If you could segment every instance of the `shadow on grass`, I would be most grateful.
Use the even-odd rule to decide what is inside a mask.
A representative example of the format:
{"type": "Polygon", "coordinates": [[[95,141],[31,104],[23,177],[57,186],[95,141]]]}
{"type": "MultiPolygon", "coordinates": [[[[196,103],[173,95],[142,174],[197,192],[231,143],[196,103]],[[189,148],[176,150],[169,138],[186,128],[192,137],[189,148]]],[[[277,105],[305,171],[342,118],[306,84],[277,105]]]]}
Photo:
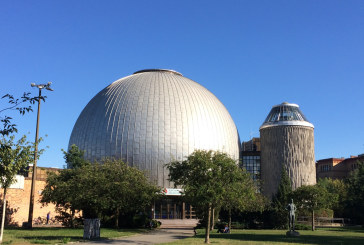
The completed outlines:
{"type": "Polygon", "coordinates": [[[22,227],[18,227],[10,226],[12,227],[7,227],[4,229],[9,230],[16,230],[33,231],[53,231],[65,229],[70,229],[72,228],[58,227],[35,227],[31,229],[22,227]]]}
{"type": "MultiPolygon", "coordinates": [[[[364,245],[364,237],[354,236],[341,236],[319,235],[321,234],[315,235],[306,235],[304,234],[298,237],[288,237],[284,234],[223,234],[215,234],[210,234],[210,239],[220,239],[233,240],[246,241],[265,242],[269,244],[274,242],[291,243],[315,244],[320,245],[333,244],[337,244],[364,245]]],[[[204,238],[204,234],[200,234],[195,237],[204,238]]],[[[286,233],[283,230],[282,233],[286,233]]]]}
{"type": "Polygon", "coordinates": [[[63,240],[65,238],[69,238],[73,240],[83,240],[83,237],[79,236],[46,236],[48,235],[43,236],[39,235],[40,236],[24,236],[18,237],[27,240],[45,240],[49,241],[56,240],[63,240]]]}
{"type": "Polygon", "coordinates": [[[364,228],[359,226],[349,226],[347,227],[341,227],[335,228],[337,227],[329,228],[318,228],[318,230],[330,231],[345,232],[353,232],[364,233],[364,228]]]}

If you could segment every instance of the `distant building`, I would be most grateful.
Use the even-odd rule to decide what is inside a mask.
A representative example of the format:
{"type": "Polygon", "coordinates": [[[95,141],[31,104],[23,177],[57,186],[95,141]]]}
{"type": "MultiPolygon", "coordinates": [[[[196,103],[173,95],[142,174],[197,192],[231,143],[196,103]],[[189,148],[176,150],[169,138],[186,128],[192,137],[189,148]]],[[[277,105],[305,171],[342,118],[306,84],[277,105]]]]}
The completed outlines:
{"type": "Polygon", "coordinates": [[[260,138],[253,138],[249,141],[245,142],[242,143],[241,160],[242,158],[242,167],[246,169],[251,175],[254,181],[260,180],[260,169],[261,165],[260,158],[260,138]]]}
{"type": "Polygon", "coordinates": [[[260,152],[260,138],[256,137],[253,137],[252,139],[246,142],[242,142],[242,152],[247,151],[256,151],[260,152]]]}
{"type": "Polygon", "coordinates": [[[330,158],[319,160],[316,163],[316,176],[317,180],[321,178],[344,179],[348,177],[349,177],[350,173],[357,168],[360,161],[364,163],[364,154],[357,156],[352,156],[349,158],[330,158]]]}

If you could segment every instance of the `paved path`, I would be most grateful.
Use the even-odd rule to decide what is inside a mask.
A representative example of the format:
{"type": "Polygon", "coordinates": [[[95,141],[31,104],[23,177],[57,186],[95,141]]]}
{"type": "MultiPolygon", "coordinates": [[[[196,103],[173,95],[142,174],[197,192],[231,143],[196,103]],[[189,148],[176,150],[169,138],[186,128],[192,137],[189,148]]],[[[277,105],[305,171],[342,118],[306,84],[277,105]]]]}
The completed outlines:
{"type": "Polygon", "coordinates": [[[194,233],[192,229],[160,229],[145,233],[144,233],[128,237],[124,237],[107,240],[94,241],[90,242],[82,242],[78,244],[83,245],[110,245],[108,244],[117,245],[121,244],[136,245],[142,245],[157,244],[170,242],[189,237],[193,237],[194,233]]]}

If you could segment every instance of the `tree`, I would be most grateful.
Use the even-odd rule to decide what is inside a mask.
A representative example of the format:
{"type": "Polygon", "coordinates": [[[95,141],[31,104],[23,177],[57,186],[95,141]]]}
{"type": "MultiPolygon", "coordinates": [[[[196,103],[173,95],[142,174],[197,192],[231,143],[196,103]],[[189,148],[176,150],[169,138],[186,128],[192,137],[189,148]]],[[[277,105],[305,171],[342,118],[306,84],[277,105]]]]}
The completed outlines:
{"type": "MultiPolygon", "coordinates": [[[[31,104],[32,105],[40,99],[44,101],[46,97],[44,96],[38,97],[40,96],[32,97],[31,98],[30,93],[24,93],[22,97],[20,98],[13,98],[15,97],[9,94],[4,95],[1,99],[8,99],[8,104],[10,105],[4,108],[0,109],[0,114],[5,112],[6,111],[17,111],[22,115],[26,114],[25,113],[33,111],[31,104]],[[25,103],[29,103],[30,105],[24,106],[25,103]]],[[[17,125],[12,122],[13,118],[9,116],[5,115],[0,115],[0,122],[3,124],[1,130],[0,128],[0,133],[2,136],[6,136],[17,132],[17,125]]]]}
{"type": "Polygon", "coordinates": [[[347,198],[347,186],[343,180],[337,179],[326,178],[322,178],[318,180],[317,185],[318,187],[323,188],[327,191],[329,204],[328,202],[328,207],[334,211],[334,215],[337,217],[345,217],[345,206],[347,198]]]}
{"type": "Polygon", "coordinates": [[[161,192],[160,188],[150,183],[143,172],[135,168],[131,167],[119,160],[114,160],[106,159],[102,165],[102,171],[104,174],[104,183],[103,188],[106,195],[105,197],[108,202],[106,208],[102,211],[105,213],[109,210],[114,211],[115,221],[115,227],[118,227],[118,218],[120,214],[134,213],[145,210],[145,208],[149,207],[153,200],[161,192]]]}
{"type": "Polygon", "coordinates": [[[231,214],[233,210],[242,212],[242,211],[262,209],[262,206],[258,204],[261,203],[258,201],[260,193],[257,193],[257,189],[250,175],[243,169],[236,167],[230,174],[230,178],[226,180],[225,185],[226,191],[223,197],[223,206],[222,208],[228,211],[229,218],[228,223],[229,231],[231,231],[231,214]]]}
{"type": "Polygon", "coordinates": [[[77,194],[74,189],[72,185],[74,181],[72,180],[77,177],[73,170],[69,169],[64,169],[59,173],[49,172],[47,176],[46,185],[42,192],[41,201],[45,205],[48,203],[55,203],[56,211],[60,214],[59,219],[62,223],[64,225],[74,228],[75,226],[74,220],[76,209],[73,204],[73,200],[77,194]]]}
{"type": "MultiPolygon", "coordinates": [[[[75,168],[62,170],[57,174],[53,173],[49,173],[43,193],[41,202],[45,203],[54,203],[59,210],[82,210],[83,218],[99,218],[112,211],[115,215],[117,225],[118,214],[133,211],[142,211],[149,206],[155,195],[159,192],[159,188],[149,183],[143,172],[135,168],[129,166],[120,160],[105,160],[104,162],[98,163],[79,165],[75,168]]],[[[76,148],[69,150],[74,153],[76,148]]]]}
{"type": "Polygon", "coordinates": [[[288,221],[287,219],[288,217],[287,213],[286,208],[292,196],[292,190],[291,183],[286,169],[283,165],[281,172],[281,176],[280,183],[278,187],[277,193],[273,196],[271,204],[272,216],[273,221],[272,219],[273,226],[280,229],[285,228],[287,227],[288,221]]]}
{"type": "Polygon", "coordinates": [[[80,150],[76,145],[72,145],[67,152],[62,149],[63,154],[69,170],[62,170],[61,175],[53,172],[48,173],[47,180],[47,186],[54,189],[47,188],[43,190],[41,202],[45,205],[48,203],[53,202],[56,207],[56,211],[60,214],[57,217],[64,225],[75,229],[75,214],[76,212],[75,203],[71,201],[76,199],[77,193],[74,192],[72,181],[77,178],[77,171],[74,169],[87,166],[91,164],[91,163],[84,159],[84,151],[80,150]]]}
{"type": "Polygon", "coordinates": [[[6,196],[7,190],[16,180],[16,175],[19,171],[23,170],[27,167],[29,163],[33,161],[32,152],[32,144],[26,141],[26,136],[24,136],[15,142],[14,136],[7,137],[3,136],[0,140],[0,183],[3,190],[3,204],[2,217],[0,239],[0,244],[2,241],[3,233],[5,217],[6,203],[6,196]]]}
{"type": "Polygon", "coordinates": [[[0,243],[2,242],[4,223],[5,219],[6,199],[6,193],[7,189],[15,180],[15,176],[19,171],[27,166],[34,158],[32,157],[31,144],[26,141],[26,136],[21,137],[16,143],[14,142],[15,138],[12,134],[17,132],[17,125],[12,122],[13,118],[7,115],[2,115],[6,111],[17,111],[22,115],[33,110],[31,105],[40,100],[40,99],[45,100],[45,97],[31,97],[29,93],[24,93],[21,98],[14,98],[14,96],[7,94],[1,97],[1,99],[7,99],[8,106],[4,108],[0,109],[0,121],[2,124],[0,131],[1,136],[0,155],[0,182],[4,190],[3,205],[3,212],[1,224],[0,239],[0,243]],[[30,105],[24,106],[27,101],[30,105]]]}
{"type": "Polygon", "coordinates": [[[232,191],[239,187],[236,182],[247,176],[241,174],[241,171],[234,160],[230,158],[227,154],[219,152],[200,150],[196,150],[185,160],[180,162],[178,161],[172,162],[166,165],[169,171],[169,177],[170,181],[173,181],[175,186],[181,185],[184,189],[184,198],[190,203],[200,210],[206,221],[205,243],[209,243],[209,238],[211,215],[211,210],[220,207],[233,196],[232,191]],[[228,189],[233,189],[230,193],[228,189]]]}
{"type": "Polygon", "coordinates": [[[358,162],[358,167],[347,180],[347,185],[348,189],[347,196],[347,209],[350,210],[350,216],[358,223],[363,225],[364,223],[364,162],[358,162]]]}
{"type": "Polygon", "coordinates": [[[306,186],[302,186],[296,189],[293,194],[295,198],[296,202],[298,208],[305,209],[311,212],[312,217],[311,215],[312,231],[316,230],[315,229],[315,223],[314,221],[315,217],[314,212],[319,209],[328,207],[330,204],[328,192],[323,188],[320,187],[316,185],[308,185],[306,186]]]}
{"type": "Polygon", "coordinates": [[[81,167],[87,165],[91,164],[90,163],[89,161],[85,160],[84,155],[84,151],[80,150],[74,143],[67,152],[62,149],[62,151],[64,155],[65,162],[67,163],[67,168],[76,168],[81,167]]]}
{"type": "Polygon", "coordinates": [[[77,205],[74,200],[76,200],[78,193],[73,190],[75,190],[73,184],[78,178],[78,173],[77,169],[91,165],[92,164],[84,159],[84,152],[79,149],[76,145],[72,145],[67,152],[62,149],[62,151],[64,154],[64,158],[66,162],[69,169],[62,170],[61,173],[49,172],[47,178],[47,184],[45,189],[43,190],[41,202],[45,205],[50,202],[54,203],[56,207],[56,210],[60,215],[56,217],[65,225],[74,228],[75,226],[75,214],[77,209],[77,205]]]}

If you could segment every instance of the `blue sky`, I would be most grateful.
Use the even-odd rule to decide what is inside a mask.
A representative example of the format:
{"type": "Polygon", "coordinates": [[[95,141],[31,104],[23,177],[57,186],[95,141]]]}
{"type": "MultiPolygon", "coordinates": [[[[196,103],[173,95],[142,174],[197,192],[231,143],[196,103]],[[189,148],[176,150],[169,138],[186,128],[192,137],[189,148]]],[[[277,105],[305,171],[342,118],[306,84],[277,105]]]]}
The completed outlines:
{"type": "MultiPolygon", "coordinates": [[[[163,68],[176,70],[206,87],[218,97],[228,109],[238,128],[241,140],[245,141],[259,136],[259,128],[273,105],[286,101],[299,104],[302,111],[315,126],[315,151],[317,160],[332,157],[345,157],[364,153],[364,1],[336,1],[332,0],[282,1],[137,1],[4,1],[0,1],[0,95],[8,93],[19,96],[26,90],[36,95],[37,90],[29,86],[31,82],[45,83],[52,80],[54,92],[44,91],[48,97],[45,104],[41,105],[40,136],[48,135],[42,145],[49,147],[38,162],[40,166],[63,167],[64,161],[61,148],[66,149],[73,126],[85,105],[99,91],[114,81],[138,70],[150,68],[163,68]]],[[[36,112],[23,116],[13,115],[21,134],[29,134],[29,139],[34,141],[36,112]]],[[[0,109],[7,105],[1,99],[0,109]]]]}

